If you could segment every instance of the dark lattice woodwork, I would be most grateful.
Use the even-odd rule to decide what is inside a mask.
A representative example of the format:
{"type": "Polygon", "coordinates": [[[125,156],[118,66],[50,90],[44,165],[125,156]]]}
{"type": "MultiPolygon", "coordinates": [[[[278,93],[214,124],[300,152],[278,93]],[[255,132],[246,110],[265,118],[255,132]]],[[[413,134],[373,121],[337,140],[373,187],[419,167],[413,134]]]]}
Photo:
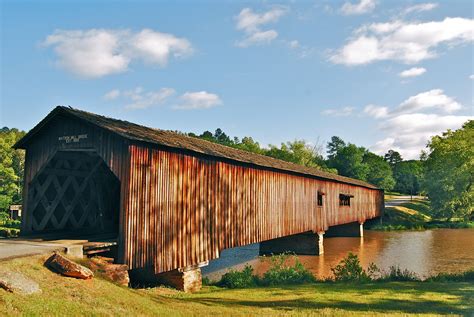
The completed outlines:
{"type": "Polygon", "coordinates": [[[119,182],[106,166],[102,159],[93,153],[83,152],[70,152],[62,151],[55,155],[32,181],[30,185],[29,200],[32,212],[31,231],[81,230],[87,232],[105,232],[117,230],[119,206],[119,182]]]}

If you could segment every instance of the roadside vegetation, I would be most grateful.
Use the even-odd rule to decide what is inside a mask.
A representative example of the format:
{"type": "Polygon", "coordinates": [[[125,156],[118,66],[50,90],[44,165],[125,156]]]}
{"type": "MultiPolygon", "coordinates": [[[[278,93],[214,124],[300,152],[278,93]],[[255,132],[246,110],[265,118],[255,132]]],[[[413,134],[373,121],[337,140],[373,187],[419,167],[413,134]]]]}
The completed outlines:
{"type": "Polygon", "coordinates": [[[14,237],[18,236],[20,229],[20,225],[21,221],[19,220],[12,220],[7,213],[0,213],[0,237],[14,237]]]}
{"type": "MultiPolygon", "coordinates": [[[[390,279],[373,281],[366,277],[370,272],[361,268],[356,256],[349,256],[334,269],[339,279],[334,278],[323,281],[301,279],[298,283],[280,283],[287,280],[288,272],[301,270],[292,265],[288,268],[277,269],[270,280],[278,283],[263,287],[252,283],[248,284],[242,283],[240,287],[230,288],[214,285],[204,286],[201,292],[190,294],[163,287],[133,289],[117,285],[98,276],[90,280],[80,280],[63,277],[47,269],[43,264],[46,256],[26,257],[0,263],[0,268],[19,272],[37,281],[42,289],[42,293],[28,296],[21,296],[0,290],[0,315],[128,315],[158,315],[162,316],[221,315],[243,316],[254,315],[265,316],[286,315],[297,316],[318,315],[341,316],[371,316],[379,314],[401,316],[416,314],[436,314],[469,315],[474,311],[474,273],[443,275],[424,282],[411,279],[411,275],[400,269],[392,273],[390,279]]],[[[276,262],[276,268],[282,262],[280,257],[276,262]]],[[[242,275],[249,276],[249,269],[242,275]]]]}

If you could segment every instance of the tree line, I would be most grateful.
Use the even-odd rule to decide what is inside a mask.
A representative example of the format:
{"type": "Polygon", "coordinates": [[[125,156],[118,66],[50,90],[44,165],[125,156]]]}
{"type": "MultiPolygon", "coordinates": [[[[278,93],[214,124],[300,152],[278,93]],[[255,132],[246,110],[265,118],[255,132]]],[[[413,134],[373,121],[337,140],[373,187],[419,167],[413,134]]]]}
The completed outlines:
{"type": "MultiPolygon", "coordinates": [[[[207,131],[200,134],[189,133],[186,135],[255,153],[369,182],[385,190],[414,195],[425,194],[431,199],[433,217],[449,219],[453,217],[472,219],[474,215],[474,188],[472,184],[474,177],[474,120],[469,120],[460,129],[453,131],[449,130],[441,135],[432,137],[427,146],[427,150],[421,153],[419,160],[404,160],[398,151],[390,150],[382,157],[365,148],[345,141],[334,135],[325,146],[318,141],[315,145],[302,140],[296,140],[282,143],[278,146],[274,145],[263,147],[251,137],[231,137],[219,128],[214,133],[207,131]]],[[[22,195],[24,162],[24,152],[20,150],[13,150],[12,145],[25,134],[25,132],[4,127],[0,131],[0,211],[6,211],[10,204],[21,204],[22,195]]]]}

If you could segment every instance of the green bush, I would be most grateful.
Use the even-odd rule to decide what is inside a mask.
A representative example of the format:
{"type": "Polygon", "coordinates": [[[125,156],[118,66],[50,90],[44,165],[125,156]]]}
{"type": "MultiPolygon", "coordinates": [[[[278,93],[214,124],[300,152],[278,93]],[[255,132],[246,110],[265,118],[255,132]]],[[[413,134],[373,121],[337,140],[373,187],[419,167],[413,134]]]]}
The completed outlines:
{"type": "Polygon", "coordinates": [[[0,237],[10,238],[17,237],[18,237],[20,230],[15,228],[12,228],[0,227],[0,237]]]}
{"type": "Polygon", "coordinates": [[[362,267],[359,260],[358,256],[350,252],[347,257],[340,261],[340,263],[333,268],[330,269],[333,273],[335,281],[348,282],[365,282],[372,281],[374,275],[381,271],[373,263],[369,266],[369,270],[366,272],[362,267]]]}
{"type": "Polygon", "coordinates": [[[244,288],[256,286],[256,277],[253,273],[253,269],[250,265],[246,265],[242,271],[231,270],[223,275],[221,279],[217,284],[219,286],[235,289],[233,288],[244,288]]]}
{"type": "Polygon", "coordinates": [[[282,255],[275,255],[270,257],[271,264],[267,272],[266,271],[261,279],[256,274],[255,276],[253,269],[250,265],[246,265],[242,271],[231,270],[223,275],[220,280],[216,285],[228,288],[245,288],[259,286],[274,286],[281,285],[300,284],[313,282],[317,279],[309,272],[295,256],[293,265],[285,265],[290,256],[289,254],[284,254],[282,255]]]}
{"type": "Polygon", "coordinates": [[[208,286],[213,285],[213,284],[209,278],[207,277],[202,277],[202,285],[204,286],[208,286]]]}
{"type": "Polygon", "coordinates": [[[285,264],[289,258],[290,254],[283,254],[281,255],[275,255],[270,258],[271,262],[271,265],[268,271],[264,273],[263,278],[259,282],[260,284],[265,286],[270,285],[272,286],[279,285],[300,284],[312,282],[316,280],[312,273],[306,269],[296,256],[294,256],[294,265],[290,266],[285,264]]]}
{"type": "Polygon", "coordinates": [[[4,212],[0,212],[0,227],[13,228],[19,229],[20,227],[21,221],[19,220],[15,220],[11,219],[8,213],[4,212]]]}
{"type": "Polygon", "coordinates": [[[0,224],[2,224],[6,222],[6,221],[10,219],[10,215],[6,212],[2,211],[0,211],[0,224]]]}
{"type": "Polygon", "coordinates": [[[390,266],[389,271],[388,273],[383,273],[381,277],[377,280],[384,281],[420,281],[420,279],[417,274],[407,269],[402,269],[398,266],[390,266]]]}
{"type": "Polygon", "coordinates": [[[429,277],[429,278],[425,280],[428,282],[474,282],[474,269],[465,272],[457,273],[440,273],[434,276],[429,277]]]}

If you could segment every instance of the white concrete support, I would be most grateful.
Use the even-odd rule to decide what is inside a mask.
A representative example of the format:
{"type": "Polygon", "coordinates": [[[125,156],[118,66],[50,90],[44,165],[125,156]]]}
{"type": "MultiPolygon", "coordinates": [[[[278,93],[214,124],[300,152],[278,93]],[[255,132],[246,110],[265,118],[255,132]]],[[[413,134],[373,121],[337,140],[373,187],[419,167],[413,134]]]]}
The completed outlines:
{"type": "Polygon", "coordinates": [[[317,233],[318,239],[318,255],[320,255],[324,254],[324,231],[317,233]]]}

